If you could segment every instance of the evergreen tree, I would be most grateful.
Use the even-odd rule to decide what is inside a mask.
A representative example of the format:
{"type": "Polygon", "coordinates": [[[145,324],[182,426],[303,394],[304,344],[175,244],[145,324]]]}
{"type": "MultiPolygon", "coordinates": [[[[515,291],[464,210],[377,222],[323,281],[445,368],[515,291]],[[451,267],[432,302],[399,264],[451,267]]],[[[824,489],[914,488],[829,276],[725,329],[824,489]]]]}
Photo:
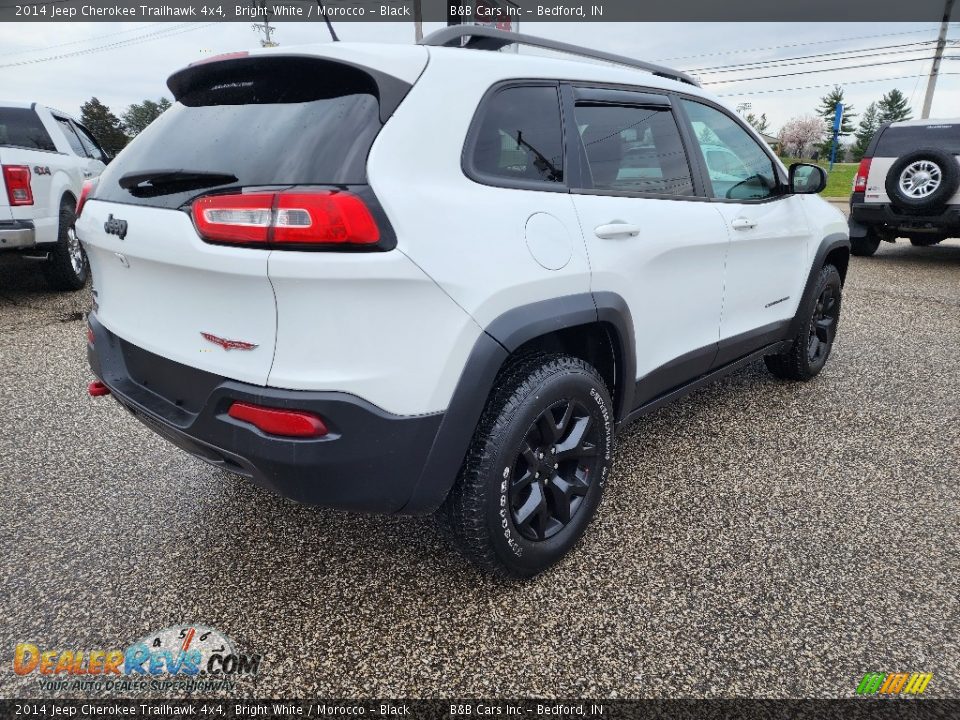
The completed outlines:
{"type": "Polygon", "coordinates": [[[767,133],[769,129],[769,123],[765,113],[758,116],[751,112],[745,116],[745,120],[759,133],[767,133]]]}
{"type": "Polygon", "coordinates": [[[899,89],[895,88],[883,96],[884,97],[878,102],[879,123],[895,122],[912,119],[912,111],[906,98],[899,89]]]}
{"type": "MultiPolygon", "coordinates": [[[[831,91],[820,99],[820,104],[815,113],[824,119],[832,131],[837,105],[844,104],[844,110],[840,129],[838,135],[838,146],[844,137],[854,134],[855,128],[853,121],[857,116],[853,111],[853,106],[844,102],[844,89],[839,86],[835,86],[831,91]]],[[[821,155],[825,157],[829,155],[832,142],[832,135],[818,145],[821,155]]]]}
{"type": "Polygon", "coordinates": [[[93,135],[107,153],[112,156],[119,152],[130,141],[125,134],[120,119],[115,116],[106,105],[102,104],[97,98],[93,97],[81,106],[81,122],[93,135]]]}
{"type": "Polygon", "coordinates": [[[880,116],[876,102],[870,102],[861,118],[858,128],[855,134],[855,141],[851,149],[852,154],[855,161],[859,162],[865,154],[870,141],[880,126],[880,116]]]}
{"type": "Polygon", "coordinates": [[[157,102],[147,99],[140,103],[132,103],[123,114],[123,126],[130,137],[135,137],[163,112],[170,107],[171,103],[167,98],[163,97],[157,102]]]}

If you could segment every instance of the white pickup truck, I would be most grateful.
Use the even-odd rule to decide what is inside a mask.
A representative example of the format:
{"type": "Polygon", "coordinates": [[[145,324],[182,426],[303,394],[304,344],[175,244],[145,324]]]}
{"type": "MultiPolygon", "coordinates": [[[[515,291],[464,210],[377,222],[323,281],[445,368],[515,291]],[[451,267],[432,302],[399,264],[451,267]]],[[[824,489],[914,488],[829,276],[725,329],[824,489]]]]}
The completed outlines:
{"type": "Polygon", "coordinates": [[[17,252],[42,262],[42,268],[50,284],[59,290],[77,290],[84,286],[88,272],[88,264],[82,248],[74,233],[75,208],[85,182],[92,181],[99,176],[109,158],[88,130],[67,114],[37,104],[0,101],[0,242],[0,252],[17,252]]]}

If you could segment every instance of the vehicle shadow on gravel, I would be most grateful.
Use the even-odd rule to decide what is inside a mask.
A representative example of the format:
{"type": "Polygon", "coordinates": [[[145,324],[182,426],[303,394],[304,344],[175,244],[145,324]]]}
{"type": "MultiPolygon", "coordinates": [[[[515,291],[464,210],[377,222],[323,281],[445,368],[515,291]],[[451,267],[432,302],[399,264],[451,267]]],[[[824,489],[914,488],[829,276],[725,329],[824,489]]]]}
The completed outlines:
{"type": "Polygon", "coordinates": [[[899,240],[894,244],[882,243],[877,253],[869,258],[861,258],[855,259],[861,262],[877,263],[888,262],[901,262],[906,261],[913,265],[930,265],[955,264],[960,265],[960,240],[951,240],[929,247],[915,247],[905,240],[899,240]]]}
{"type": "Polygon", "coordinates": [[[3,311],[4,306],[20,307],[25,306],[41,310],[46,316],[52,310],[86,311],[90,305],[90,286],[89,281],[84,289],[74,292],[55,291],[51,289],[43,273],[41,263],[37,261],[30,261],[14,256],[5,256],[0,253],[0,327],[4,326],[3,311]]]}

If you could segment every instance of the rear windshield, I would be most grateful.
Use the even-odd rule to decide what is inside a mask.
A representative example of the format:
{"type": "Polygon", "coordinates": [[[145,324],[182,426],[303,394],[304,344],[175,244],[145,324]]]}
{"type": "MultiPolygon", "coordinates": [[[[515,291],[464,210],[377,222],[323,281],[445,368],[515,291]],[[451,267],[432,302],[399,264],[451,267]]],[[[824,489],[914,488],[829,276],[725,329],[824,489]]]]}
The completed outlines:
{"type": "Polygon", "coordinates": [[[10,108],[0,107],[0,146],[4,146],[35,149],[47,151],[56,151],[54,143],[34,110],[26,108],[10,108]]]}
{"type": "Polygon", "coordinates": [[[95,194],[98,199],[159,207],[179,207],[197,195],[237,187],[297,184],[364,184],[367,154],[381,127],[376,83],[362,70],[327,61],[276,58],[279,62],[252,64],[237,62],[223,64],[242,66],[235,71],[203,71],[200,82],[192,84],[177,102],[132,141],[104,172],[95,194]],[[213,185],[187,182],[179,186],[121,188],[119,182],[122,176],[156,170],[178,170],[234,176],[237,180],[213,185]]]}
{"type": "Polygon", "coordinates": [[[960,124],[954,123],[945,123],[919,126],[893,127],[888,127],[881,135],[874,153],[874,157],[897,157],[924,147],[935,147],[954,154],[960,154],[960,124]]]}

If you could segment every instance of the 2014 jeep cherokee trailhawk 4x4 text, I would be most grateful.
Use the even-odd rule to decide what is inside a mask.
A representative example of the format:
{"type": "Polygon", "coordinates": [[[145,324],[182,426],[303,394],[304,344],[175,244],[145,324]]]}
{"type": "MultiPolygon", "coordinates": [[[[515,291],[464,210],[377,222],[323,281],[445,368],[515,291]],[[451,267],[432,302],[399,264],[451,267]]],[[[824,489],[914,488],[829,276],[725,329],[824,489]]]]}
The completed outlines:
{"type": "Polygon", "coordinates": [[[845,218],[815,195],[826,182],[822,170],[805,164],[786,170],[753,131],[683,74],[661,67],[529,37],[475,27],[441,30],[419,46],[331,44],[214,59],[176,72],[167,82],[177,102],[121,153],[86,200],[76,226],[91,260],[95,293],[88,340],[96,394],[109,392],[149,427],[198,457],[298,501],[354,510],[415,514],[439,510],[467,555],[487,570],[521,577],[535,574],[561,558],[582,535],[610,477],[616,428],[713,378],[761,357],[778,377],[805,381],[825,366],[837,329],[849,250],[845,218]],[[491,52],[514,41],[602,58],[620,66],[491,52]],[[721,173],[705,160],[703,146],[725,155],[721,173]]]}

